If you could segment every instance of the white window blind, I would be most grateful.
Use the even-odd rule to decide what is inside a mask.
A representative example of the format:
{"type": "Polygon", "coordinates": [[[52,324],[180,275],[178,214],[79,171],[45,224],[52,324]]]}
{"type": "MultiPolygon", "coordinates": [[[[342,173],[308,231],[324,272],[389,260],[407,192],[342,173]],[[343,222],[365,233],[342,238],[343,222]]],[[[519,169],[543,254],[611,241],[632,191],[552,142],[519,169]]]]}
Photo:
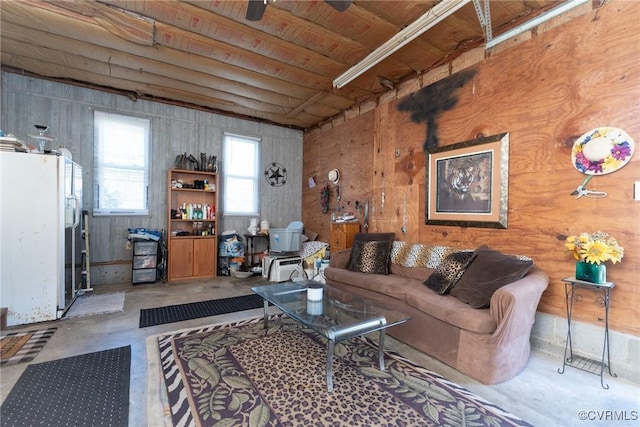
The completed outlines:
{"type": "Polygon", "coordinates": [[[224,134],[224,204],[224,215],[259,215],[259,183],[260,139],[230,134],[224,134]]]}
{"type": "Polygon", "coordinates": [[[94,194],[94,215],[149,215],[148,200],[150,133],[150,119],[141,118],[99,111],[94,112],[94,176],[95,189],[94,194]]]}

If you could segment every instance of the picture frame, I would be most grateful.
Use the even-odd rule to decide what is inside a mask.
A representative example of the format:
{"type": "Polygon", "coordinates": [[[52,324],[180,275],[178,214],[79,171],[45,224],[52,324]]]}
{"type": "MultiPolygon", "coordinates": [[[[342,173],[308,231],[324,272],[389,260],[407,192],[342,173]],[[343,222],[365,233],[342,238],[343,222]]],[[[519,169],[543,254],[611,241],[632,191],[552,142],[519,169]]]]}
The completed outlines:
{"type": "Polygon", "coordinates": [[[509,158],[509,133],[502,133],[441,147],[427,155],[426,168],[426,198],[425,221],[426,225],[448,225],[466,227],[477,227],[507,229],[509,158]]]}

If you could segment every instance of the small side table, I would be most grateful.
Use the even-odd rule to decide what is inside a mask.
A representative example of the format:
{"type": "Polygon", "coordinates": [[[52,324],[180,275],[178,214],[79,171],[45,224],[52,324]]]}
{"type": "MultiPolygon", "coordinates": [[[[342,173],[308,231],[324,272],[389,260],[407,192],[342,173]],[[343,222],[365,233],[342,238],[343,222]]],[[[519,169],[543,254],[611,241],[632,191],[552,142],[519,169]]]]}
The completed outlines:
{"type": "Polygon", "coordinates": [[[566,341],[562,368],[558,368],[558,373],[563,374],[565,370],[565,365],[578,369],[600,376],[601,382],[601,386],[605,389],[609,389],[608,385],[604,383],[603,378],[604,368],[606,366],[610,375],[615,378],[618,375],[611,373],[609,342],[609,324],[610,292],[615,286],[615,282],[606,282],[603,284],[598,284],[579,280],[574,277],[568,277],[562,280],[565,285],[565,297],[567,316],[567,337],[566,341]],[[600,361],[590,359],[573,354],[573,350],[571,328],[573,305],[576,300],[575,290],[581,288],[591,289],[597,293],[596,303],[604,307],[605,311],[605,325],[602,357],[600,361]]]}
{"type": "Polygon", "coordinates": [[[253,259],[255,255],[255,243],[254,241],[257,237],[258,239],[262,238],[266,239],[267,250],[269,250],[269,234],[243,234],[247,242],[247,256],[245,259],[245,267],[248,272],[253,266],[253,259]]]}

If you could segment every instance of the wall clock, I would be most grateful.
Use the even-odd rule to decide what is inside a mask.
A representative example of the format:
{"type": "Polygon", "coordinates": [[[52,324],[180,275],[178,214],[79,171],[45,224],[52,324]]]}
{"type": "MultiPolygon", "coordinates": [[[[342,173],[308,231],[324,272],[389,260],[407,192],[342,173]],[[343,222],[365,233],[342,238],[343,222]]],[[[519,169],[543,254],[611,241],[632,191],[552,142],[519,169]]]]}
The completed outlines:
{"type": "Polygon", "coordinates": [[[264,171],[264,175],[266,180],[270,185],[275,187],[282,186],[286,184],[287,175],[287,171],[285,167],[278,163],[275,162],[268,164],[264,171]]]}

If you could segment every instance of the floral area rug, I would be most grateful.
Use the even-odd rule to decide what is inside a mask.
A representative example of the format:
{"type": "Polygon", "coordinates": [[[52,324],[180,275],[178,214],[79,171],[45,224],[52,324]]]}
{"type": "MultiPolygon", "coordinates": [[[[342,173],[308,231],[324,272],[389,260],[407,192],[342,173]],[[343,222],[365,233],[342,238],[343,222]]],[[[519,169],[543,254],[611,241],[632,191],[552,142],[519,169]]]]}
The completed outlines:
{"type": "MultiPolygon", "coordinates": [[[[177,426],[283,426],[302,425],[345,426],[529,426],[529,424],[442,377],[417,365],[395,353],[385,352],[386,371],[378,370],[377,344],[366,338],[356,338],[336,345],[333,367],[334,392],[326,391],[326,340],[314,331],[302,327],[291,319],[277,315],[272,318],[269,329],[264,330],[261,316],[230,324],[221,324],[152,337],[148,343],[153,343],[154,354],[148,353],[159,363],[150,363],[150,369],[158,365],[161,387],[150,385],[149,396],[154,399],[160,398],[165,415],[165,424],[177,426]]],[[[149,413],[150,420],[160,415],[149,413]]]]}

